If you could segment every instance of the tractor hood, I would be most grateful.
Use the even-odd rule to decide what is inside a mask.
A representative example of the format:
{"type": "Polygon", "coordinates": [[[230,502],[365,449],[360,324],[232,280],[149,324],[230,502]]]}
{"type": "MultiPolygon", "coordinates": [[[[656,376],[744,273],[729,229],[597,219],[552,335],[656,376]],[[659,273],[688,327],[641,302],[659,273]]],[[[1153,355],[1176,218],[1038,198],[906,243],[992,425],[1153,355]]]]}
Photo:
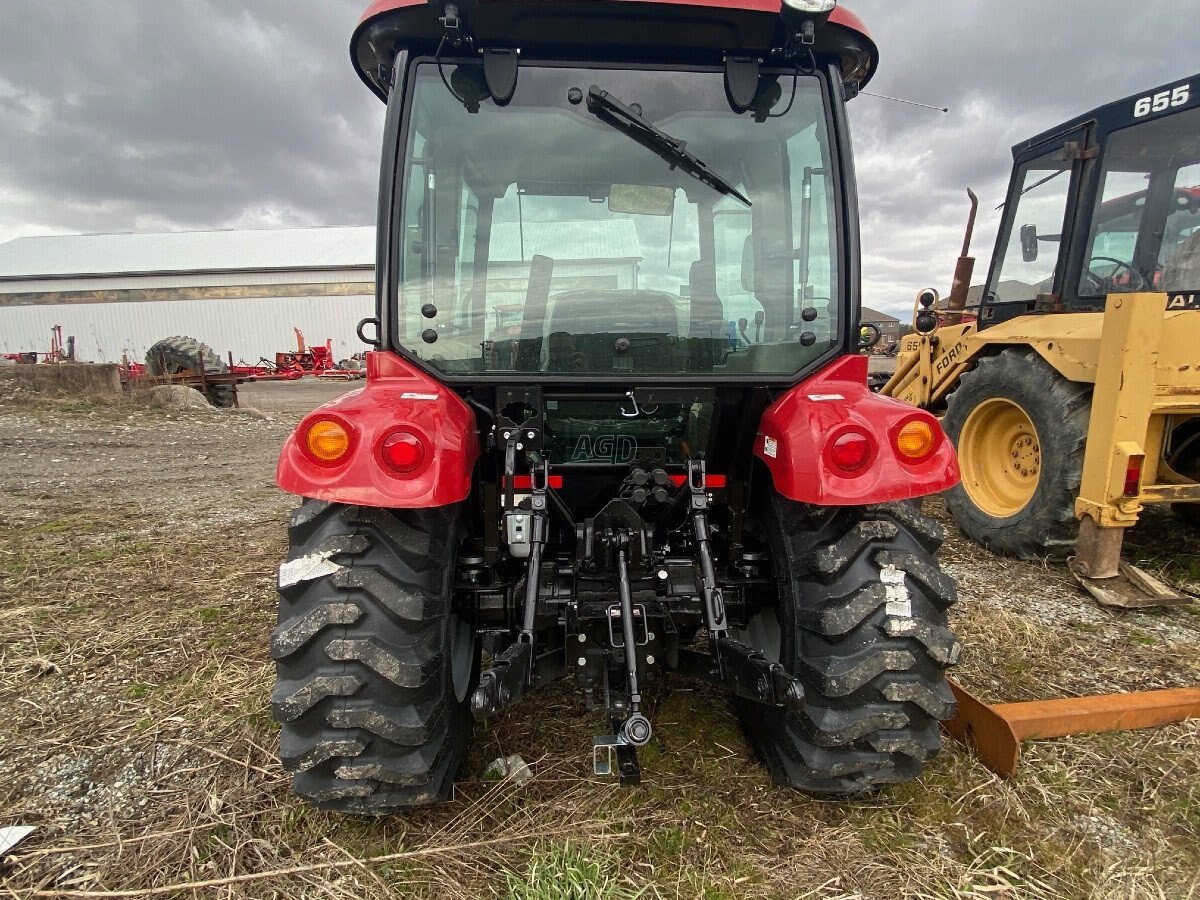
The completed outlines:
{"type": "MultiPolygon", "coordinates": [[[[727,54],[766,58],[785,41],[781,0],[554,0],[464,0],[460,3],[476,48],[519,48],[524,59],[603,60],[638,62],[719,63],[727,54]]],[[[361,79],[381,98],[386,98],[391,71],[398,53],[404,51],[434,53],[443,32],[436,10],[425,0],[375,0],[353,33],[351,59],[361,79]]],[[[878,63],[878,49],[862,21],[853,13],[838,5],[815,36],[814,53],[840,56],[846,79],[864,86],[873,75],[878,63]]]]}

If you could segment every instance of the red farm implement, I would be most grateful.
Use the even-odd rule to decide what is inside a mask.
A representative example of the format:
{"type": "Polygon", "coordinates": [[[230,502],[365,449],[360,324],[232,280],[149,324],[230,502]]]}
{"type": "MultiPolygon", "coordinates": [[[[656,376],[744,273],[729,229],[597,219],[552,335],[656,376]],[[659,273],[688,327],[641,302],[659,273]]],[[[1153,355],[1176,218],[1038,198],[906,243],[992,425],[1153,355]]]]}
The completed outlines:
{"type": "Polygon", "coordinates": [[[4,359],[20,364],[53,363],[75,360],[75,336],[68,336],[64,342],[61,325],[54,325],[51,330],[51,340],[49,352],[29,351],[2,354],[4,359]]]}

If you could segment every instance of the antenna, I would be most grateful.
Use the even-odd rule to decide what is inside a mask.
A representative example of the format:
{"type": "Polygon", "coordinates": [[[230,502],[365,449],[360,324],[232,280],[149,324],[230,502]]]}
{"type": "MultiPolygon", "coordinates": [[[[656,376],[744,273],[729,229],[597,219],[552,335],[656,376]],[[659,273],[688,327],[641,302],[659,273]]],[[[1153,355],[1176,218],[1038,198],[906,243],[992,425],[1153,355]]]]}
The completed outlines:
{"type": "Polygon", "coordinates": [[[949,113],[949,107],[939,107],[915,101],[889,96],[868,91],[863,90],[859,93],[882,99],[915,106],[926,109],[943,113],[949,113]]]}

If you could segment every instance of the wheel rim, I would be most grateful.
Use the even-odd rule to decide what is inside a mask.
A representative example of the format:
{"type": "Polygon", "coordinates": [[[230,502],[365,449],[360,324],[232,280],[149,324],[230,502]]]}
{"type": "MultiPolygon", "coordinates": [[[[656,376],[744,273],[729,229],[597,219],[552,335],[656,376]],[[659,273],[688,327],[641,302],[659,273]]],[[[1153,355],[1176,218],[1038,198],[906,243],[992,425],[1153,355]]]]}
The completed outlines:
{"type": "Polygon", "coordinates": [[[1031,418],[1019,404],[1003,398],[991,398],[978,405],[968,416],[962,428],[958,448],[963,487],[974,504],[985,513],[995,518],[1009,518],[1024,509],[1033,498],[1039,483],[1041,466],[1040,439],[1031,418]]]}

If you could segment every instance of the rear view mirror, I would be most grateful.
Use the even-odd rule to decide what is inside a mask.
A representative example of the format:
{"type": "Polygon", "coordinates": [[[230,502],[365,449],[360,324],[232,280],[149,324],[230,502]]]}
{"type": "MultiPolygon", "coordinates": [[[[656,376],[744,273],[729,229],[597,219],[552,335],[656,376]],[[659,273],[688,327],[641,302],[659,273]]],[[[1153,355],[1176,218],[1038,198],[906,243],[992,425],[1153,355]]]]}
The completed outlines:
{"type": "Polygon", "coordinates": [[[650,185],[613,184],[610,188],[608,199],[608,208],[610,212],[660,216],[667,216],[673,213],[675,189],[650,185]]]}
{"type": "Polygon", "coordinates": [[[867,350],[872,348],[879,344],[882,339],[882,333],[880,328],[876,325],[872,323],[860,323],[857,339],[857,346],[859,350],[867,350]]]}
{"type": "Polygon", "coordinates": [[[1036,261],[1039,255],[1037,230],[1035,224],[1027,224],[1020,227],[1020,236],[1023,262],[1030,263],[1036,261]]]}
{"type": "Polygon", "coordinates": [[[747,235],[742,246],[740,280],[742,290],[748,293],[754,293],[754,259],[752,235],[747,235]]]}

